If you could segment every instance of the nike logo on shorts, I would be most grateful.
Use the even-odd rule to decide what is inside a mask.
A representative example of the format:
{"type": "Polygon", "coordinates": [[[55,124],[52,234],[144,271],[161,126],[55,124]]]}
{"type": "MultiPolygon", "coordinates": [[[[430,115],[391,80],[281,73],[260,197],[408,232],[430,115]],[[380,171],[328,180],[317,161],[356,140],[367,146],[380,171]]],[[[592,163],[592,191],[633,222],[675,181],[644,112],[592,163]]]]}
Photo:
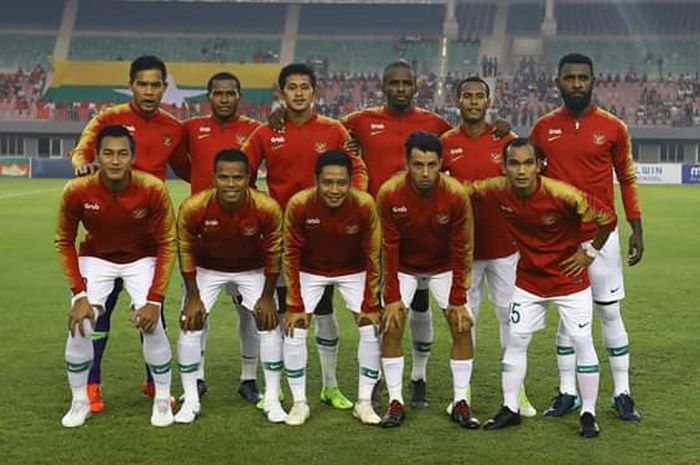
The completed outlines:
{"type": "Polygon", "coordinates": [[[579,329],[580,328],[583,328],[587,326],[588,324],[589,326],[590,320],[589,322],[581,323],[578,324],[579,329]]]}
{"type": "Polygon", "coordinates": [[[619,289],[620,291],[621,286],[619,286],[615,288],[610,290],[611,293],[616,293],[619,289]]]}

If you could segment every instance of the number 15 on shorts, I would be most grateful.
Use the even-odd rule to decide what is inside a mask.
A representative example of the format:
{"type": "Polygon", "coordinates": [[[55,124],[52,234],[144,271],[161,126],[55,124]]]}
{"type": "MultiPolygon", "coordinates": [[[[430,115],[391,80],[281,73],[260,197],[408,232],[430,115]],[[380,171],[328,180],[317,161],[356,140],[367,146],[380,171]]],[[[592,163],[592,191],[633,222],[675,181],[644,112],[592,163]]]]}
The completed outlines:
{"type": "Polygon", "coordinates": [[[510,315],[510,319],[511,323],[516,324],[520,322],[521,316],[520,311],[518,310],[521,305],[520,303],[515,302],[511,302],[509,308],[510,315]]]}

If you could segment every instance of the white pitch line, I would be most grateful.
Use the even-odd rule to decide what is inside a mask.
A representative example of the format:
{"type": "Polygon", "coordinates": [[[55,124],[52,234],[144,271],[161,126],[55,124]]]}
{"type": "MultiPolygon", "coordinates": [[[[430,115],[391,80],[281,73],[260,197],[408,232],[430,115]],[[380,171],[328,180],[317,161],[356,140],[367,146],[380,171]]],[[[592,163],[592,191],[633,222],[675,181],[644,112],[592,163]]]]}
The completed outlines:
{"type": "Polygon", "coordinates": [[[11,193],[3,195],[0,195],[0,200],[4,200],[17,197],[28,196],[38,194],[55,191],[61,188],[54,188],[50,189],[44,189],[11,193]]]}

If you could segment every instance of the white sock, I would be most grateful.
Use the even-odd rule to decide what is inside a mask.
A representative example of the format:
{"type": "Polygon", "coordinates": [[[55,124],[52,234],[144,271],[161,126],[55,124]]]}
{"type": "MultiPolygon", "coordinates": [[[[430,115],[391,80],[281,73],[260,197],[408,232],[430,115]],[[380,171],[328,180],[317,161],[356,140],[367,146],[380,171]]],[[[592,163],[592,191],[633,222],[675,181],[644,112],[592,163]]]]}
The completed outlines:
{"type": "Polygon", "coordinates": [[[429,308],[426,312],[416,312],[410,309],[409,322],[413,344],[412,357],[413,355],[413,363],[411,375],[411,380],[427,380],[427,366],[430,355],[433,338],[433,333],[432,314],[429,308]]]}
{"type": "MultiPolygon", "coordinates": [[[[65,349],[66,372],[70,388],[71,388],[73,400],[87,400],[87,391],[86,387],[90,368],[94,357],[93,347],[91,338],[93,330],[91,325],[88,320],[84,320],[82,325],[86,335],[82,337],[76,327],[75,336],[68,334],[65,349]]],[[[95,318],[98,318],[96,313],[95,318]]]]}
{"type": "Polygon", "coordinates": [[[315,315],[315,331],[316,343],[319,355],[322,375],[323,388],[337,386],[336,370],[338,354],[339,330],[337,321],[335,314],[315,315]]]}
{"type": "Polygon", "coordinates": [[[250,380],[256,380],[257,376],[257,365],[260,354],[260,340],[253,312],[240,305],[235,305],[239,315],[238,335],[240,343],[241,365],[241,381],[250,380]]]}
{"type": "Polygon", "coordinates": [[[532,335],[527,335],[511,333],[509,340],[509,345],[506,347],[503,359],[502,378],[502,386],[504,398],[504,405],[514,412],[519,412],[519,403],[518,399],[520,390],[527,370],[527,349],[532,335]]]}
{"type": "Polygon", "coordinates": [[[462,400],[467,400],[468,396],[468,390],[470,382],[473,362],[472,359],[466,360],[460,360],[450,359],[450,366],[452,374],[453,384],[453,405],[462,400]]]}
{"type": "Polygon", "coordinates": [[[581,413],[589,412],[595,415],[595,408],[598,395],[599,385],[599,363],[593,343],[592,337],[590,335],[586,337],[578,337],[574,339],[576,350],[577,364],[576,369],[582,403],[581,408],[581,413]]]}
{"type": "Polygon", "coordinates": [[[359,340],[357,356],[358,356],[359,371],[358,400],[370,400],[372,391],[375,384],[379,378],[380,354],[380,344],[373,325],[359,327],[359,340]]]}
{"type": "Polygon", "coordinates": [[[193,331],[185,331],[181,330],[177,342],[177,356],[180,375],[185,398],[185,401],[195,402],[199,403],[199,396],[197,387],[198,371],[200,367],[202,359],[201,340],[204,336],[205,330],[193,331]]]}
{"type": "Polygon", "coordinates": [[[307,348],[306,344],[307,330],[296,328],[293,331],[293,337],[285,336],[283,354],[284,364],[288,382],[293,398],[294,402],[306,402],[306,384],[307,348]]]}
{"type": "Polygon", "coordinates": [[[278,326],[271,331],[259,331],[260,349],[260,354],[265,382],[265,402],[275,402],[279,401],[281,371],[283,367],[282,344],[282,339],[280,327],[278,326]]]}
{"type": "Polygon", "coordinates": [[[201,332],[201,336],[199,342],[200,350],[200,361],[196,372],[195,373],[195,380],[200,379],[205,380],[205,358],[208,335],[209,324],[207,319],[201,332]]]}
{"type": "Polygon", "coordinates": [[[404,356],[398,357],[382,357],[381,360],[390,401],[395,400],[399,401],[403,406],[404,402],[402,392],[402,381],[404,366],[404,356]]]}
{"type": "Polygon", "coordinates": [[[563,323],[560,318],[558,326],[556,338],[557,350],[557,363],[559,374],[560,383],[559,392],[573,395],[577,395],[576,380],[576,354],[573,342],[567,333],[563,323]]]}
{"type": "Polygon", "coordinates": [[[170,345],[163,327],[160,317],[156,327],[151,334],[142,330],[143,338],[143,351],[144,359],[149,366],[154,380],[155,388],[155,397],[161,399],[165,398],[170,399],[171,369],[171,350],[170,345]]]}
{"type": "Polygon", "coordinates": [[[617,396],[623,393],[630,394],[629,373],[630,362],[629,351],[629,339],[621,315],[619,301],[606,305],[595,304],[594,306],[601,320],[602,337],[607,350],[614,384],[614,395],[617,396]]]}

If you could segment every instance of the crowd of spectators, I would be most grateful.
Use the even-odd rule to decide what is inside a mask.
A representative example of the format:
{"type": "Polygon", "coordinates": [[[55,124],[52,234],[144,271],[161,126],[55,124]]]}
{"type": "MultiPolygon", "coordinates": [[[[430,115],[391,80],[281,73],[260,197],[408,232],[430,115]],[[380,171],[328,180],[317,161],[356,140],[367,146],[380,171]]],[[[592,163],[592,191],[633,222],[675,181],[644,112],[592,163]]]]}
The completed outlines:
{"type": "MultiPolygon", "coordinates": [[[[633,126],[676,127],[700,126],[700,73],[652,77],[631,67],[624,73],[599,72],[593,101],[633,126]]],[[[496,82],[492,94],[491,119],[501,118],[518,127],[529,127],[539,117],[560,105],[560,99],[554,83],[554,76],[530,59],[522,59],[513,75],[500,74],[489,82],[496,82]]],[[[13,72],[0,73],[0,118],[29,118],[87,120],[105,105],[88,102],[60,103],[42,102],[40,98],[48,76],[44,68],[37,66],[32,69],[18,69],[13,72]]],[[[382,105],[381,73],[321,72],[318,81],[317,112],[337,118],[357,109],[382,105]]],[[[438,111],[455,125],[460,119],[454,101],[454,86],[466,74],[451,72],[446,76],[445,105],[438,106],[433,99],[438,85],[438,78],[434,73],[420,74],[416,105],[438,111]]],[[[181,119],[209,112],[208,105],[198,102],[192,102],[178,106],[163,106],[181,119]]],[[[270,108],[265,104],[244,104],[240,111],[256,119],[266,120],[270,108]]]]}

